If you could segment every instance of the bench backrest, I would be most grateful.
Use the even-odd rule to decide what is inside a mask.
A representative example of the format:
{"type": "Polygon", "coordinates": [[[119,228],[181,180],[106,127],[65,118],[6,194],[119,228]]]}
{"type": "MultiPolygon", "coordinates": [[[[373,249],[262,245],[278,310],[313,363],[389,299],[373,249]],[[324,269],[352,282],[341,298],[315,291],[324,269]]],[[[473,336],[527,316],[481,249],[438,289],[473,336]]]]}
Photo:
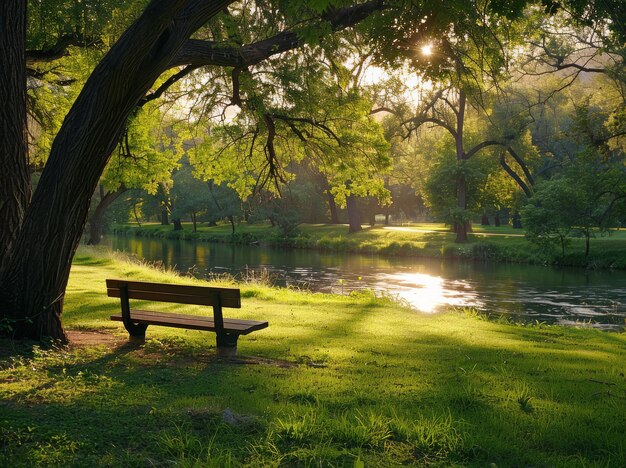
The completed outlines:
{"type": "Polygon", "coordinates": [[[149,300],[160,302],[170,302],[184,304],[215,306],[235,308],[241,308],[240,290],[235,288],[223,288],[156,283],[110,279],[106,279],[108,297],[121,297],[121,292],[120,288],[126,286],[129,299],[149,300]]]}

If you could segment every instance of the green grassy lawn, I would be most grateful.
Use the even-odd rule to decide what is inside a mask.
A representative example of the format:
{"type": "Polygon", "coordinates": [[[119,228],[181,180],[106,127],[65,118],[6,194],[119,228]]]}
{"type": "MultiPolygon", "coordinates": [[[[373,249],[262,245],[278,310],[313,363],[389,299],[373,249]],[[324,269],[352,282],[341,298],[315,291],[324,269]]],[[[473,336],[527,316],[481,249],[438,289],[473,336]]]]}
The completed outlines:
{"type": "Polygon", "coordinates": [[[265,244],[286,247],[400,256],[465,259],[469,260],[564,265],[591,268],[626,268],[626,230],[615,231],[610,235],[591,240],[590,256],[584,257],[584,239],[573,238],[563,257],[559,249],[545,250],[527,241],[522,230],[509,227],[475,226],[467,244],[454,244],[455,235],[440,223],[423,223],[398,226],[384,226],[366,227],[360,233],[348,234],[346,225],[305,224],[299,226],[295,234],[288,237],[282,236],[278,229],[265,224],[241,225],[237,227],[236,235],[232,235],[230,225],[221,225],[213,227],[200,226],[194,234],[191,224],[183,223],[183,231],[174,231],[172,227],[151,223],[140,225],[119,225],[114,228],[114,233],[144,237],[156,237],[176,239],[195,239],[204,241],[244,243],[259,242],[265,244]]]}
{"type": "MultiPolygon", "coordinates": [[[[370,295],[334,296],[242,284],[243,309],[233,311],[236,317],[268,320],[271,327],[239,339],[239,360],[219,360],[214,354],[214,334],[150,326],[144,346],[127,344],[124,329],[107,317],[118,309],[118,301],[106,297],[105,277],[199,284],[203,282],[135,264],[97,250],[84,250],[75,259],[66,299],[65,327],[72,330],[96,330],[114,338],[103,345],[48,349],[0,340],[0,466],[362,466],[377,467],[401,465],[470,466],[626,466],[626,335],[592,330],[545,326],[527,326],[490,322],[465,311],[426,316],[370,295]]],[[[205,313],[201,308],[185,306],[186,313],[205,313]]],[[[158,309],[175,310],[181,306],[160,304],[158,309]]]]}

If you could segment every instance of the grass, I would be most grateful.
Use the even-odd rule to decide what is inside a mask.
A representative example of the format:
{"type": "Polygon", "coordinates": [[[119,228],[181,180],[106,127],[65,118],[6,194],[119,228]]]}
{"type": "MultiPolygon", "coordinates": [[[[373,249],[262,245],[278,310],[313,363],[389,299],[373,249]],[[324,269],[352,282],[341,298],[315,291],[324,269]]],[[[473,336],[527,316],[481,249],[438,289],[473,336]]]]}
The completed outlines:
{"type": "Polygon", "coordinates": [[[203,241],[233,243],[261,243],[269,245],[297,248],[384,255],[458,259],[485,261],[565,265],[598,269],[609,268],[626,269],[626,230],[615,231],[609,236],[592,239],[590,255],[585,257],[583,239],[573,238],[563,257],[559,249],[545,250],[527,241],[522,230],[509,227],[475,226],[467,244],[454,244],[455,235],[442,223],[423,223],[388,227],[382,226],[368,227],[359,233],[347,234],[347,225],[304,224],[299,226],[294,236],[286,238],[280,235],[279,230],[266,224],[239,225],[235,235],[231,234],[230,225],[221,225],[213,227],[202,226],[194,233],[190,224],[183,223],[183,231],[174,231],[172,227],[153,223],[140,225],[117,225],[112,232],[122,235],[176,239],[193,239],[203,241]]]}
{"type": "MultiPolygon", "coordinates": [[[[236,317],[268,319],[271,327],[239,339],[240,360],[232,362],[214,357],[214,335],[195,331],[150,327],[145,346],[125,345],[126,333],[107,317],[118,309],[117,300],[105,297],[104,278],[111,277],[202,284],[199,280],[185,278],[95,250],[82,250],[75,259],[66,299],[65,327],[71,330],[100,330],[115,335],[121,345],[51,348],[0,341],[0,466],[360,466],[373,467],[402,465],[431,466],[626,466],[626,380],[625,376],[626,334],[548,326],[526,326],[486,321],[475,314],[458,311],[433,316],[423,315],[371,295],[344,296],[308,293],[242,284],[243,308],[236,311],[236,317]]],[[[181,306],[161,304],[158,308],[174,310],[181,306]]],[[[191,313],[202,313],[202,308],[184,307],[191,313]]]]}

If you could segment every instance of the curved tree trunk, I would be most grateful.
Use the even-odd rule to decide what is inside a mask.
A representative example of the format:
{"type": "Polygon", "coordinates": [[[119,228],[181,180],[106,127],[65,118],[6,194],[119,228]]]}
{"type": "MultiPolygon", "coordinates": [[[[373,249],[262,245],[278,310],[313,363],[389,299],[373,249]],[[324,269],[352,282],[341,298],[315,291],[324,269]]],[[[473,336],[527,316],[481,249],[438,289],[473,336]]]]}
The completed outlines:
{"type": "Polygon", "coordinates": [[[90,245],[97,245],[101,242],[103,227],[103,219],[106,212],[110,205],[124,193],[127,189],[123,187],[118,188],[115,192],[108,192],[104,193],[104,190],[101,185],[101,198],[99,203],[94,212],[89,220],[89,229],[90,235],[87,244],[90,245]]]}
{"type": "Polygon", "coordinates": [[[0,268],[6,262],[21,225],[30,197],[30,184],[27,163],[26,90],[25,40],[26,30],[26,0],[3,0],[0,4],[0,84],[0,160],[0,268]]]}
{"type": "Polygon", "coordinates": [[[52,146],[49,158],[14,245],[13,253],[5,264],[0,280],[0,307],[15,321],[14,336],[38,339],[46,337],[67,341],[61,322],[64,296],[72,260],[80,239],[87,217],[91,198],[112,151],[122,134],[126,119],[150,87],[170,63],[187,38],[200,26],[231,2],[226,1],[198,2],[187,0],[152,0],[137,21],[129,27],[94,70],[67,116],[52,146]]]}

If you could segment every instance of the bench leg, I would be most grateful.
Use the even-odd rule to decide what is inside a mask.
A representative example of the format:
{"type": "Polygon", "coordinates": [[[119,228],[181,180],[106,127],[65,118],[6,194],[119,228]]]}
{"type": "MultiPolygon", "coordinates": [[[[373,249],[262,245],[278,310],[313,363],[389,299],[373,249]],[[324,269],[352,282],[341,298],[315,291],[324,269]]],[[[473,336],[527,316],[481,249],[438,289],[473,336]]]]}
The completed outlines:
{"type": "Polygon", "coordinates": [[[145,333],[148,326],[147,324],[135,323],[126,323],[125,321],[124,325],[128,332],[130,336],[129,335],[130,340],[142,342],[145,341],[145,333]]]}
{"type": "Polygon", "coordinates": [[[216,339],[217,343],[217,351],[218,355],[226,357],[232,356],[236,356],[237,352],[237,343],[239,335],[237,334],[224,333],[222,334],[218,334],[216,339]]]}

